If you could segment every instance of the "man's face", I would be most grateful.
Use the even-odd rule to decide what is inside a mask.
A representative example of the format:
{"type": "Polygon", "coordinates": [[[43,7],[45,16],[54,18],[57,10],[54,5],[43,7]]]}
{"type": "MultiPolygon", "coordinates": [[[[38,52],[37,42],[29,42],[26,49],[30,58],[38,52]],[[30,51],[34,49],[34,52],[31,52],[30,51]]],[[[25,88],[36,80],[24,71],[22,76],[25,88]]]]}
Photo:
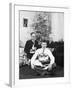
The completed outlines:
{"type": "Polygon", "coordinates": [[[41,46],[43,47],[41,48],[46,48],[47,47],[47,43],[46,42],[42,42],[41,46]]]}
{"type": "Polygon", "coordinates": [[[36,40],[36,35],[33,33],[31,36],[32,41],[33,40],[36,40]]]}

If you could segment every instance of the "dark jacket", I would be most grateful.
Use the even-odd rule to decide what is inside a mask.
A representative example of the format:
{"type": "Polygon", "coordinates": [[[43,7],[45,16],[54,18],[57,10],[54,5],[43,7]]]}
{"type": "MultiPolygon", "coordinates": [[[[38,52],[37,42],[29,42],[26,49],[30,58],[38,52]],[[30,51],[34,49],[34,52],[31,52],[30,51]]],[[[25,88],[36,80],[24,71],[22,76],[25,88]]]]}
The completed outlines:
{"type": "Polygon", "coordinates": [[[33,44],[35,48],[36,47],[37,50],[39,46],[38,47],[38,43],[35,39],[35,43],[32,42],[32,40],[28,40],[25,45],[24,51],[27,55],[27,59],[28,57],[30,60],[33,55],[34,54],[30,53],[30,49],[31,51],[33,44]]]}

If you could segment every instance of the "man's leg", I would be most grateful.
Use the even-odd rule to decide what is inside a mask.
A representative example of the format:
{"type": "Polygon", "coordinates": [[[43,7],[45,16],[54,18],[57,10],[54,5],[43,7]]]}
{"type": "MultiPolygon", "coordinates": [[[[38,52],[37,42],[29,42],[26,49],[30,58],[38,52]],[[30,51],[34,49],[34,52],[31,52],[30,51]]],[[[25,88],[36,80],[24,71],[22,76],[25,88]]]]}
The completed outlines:
{"type": "Polygon", "coordinates": [[[42,63],[38,60],[37,59],[34,63],[34,69],[37,73],[38,75],[42,75],[43,71],[44,72],[42,63]]]}
{"type": "Polygon", "coordinates": [[[54,73],[56,69],[56,63],[54,63],[54,65],[53,63],[51,67],[47,69],[49,75],[50,74],[54,74],[54,73]]]}

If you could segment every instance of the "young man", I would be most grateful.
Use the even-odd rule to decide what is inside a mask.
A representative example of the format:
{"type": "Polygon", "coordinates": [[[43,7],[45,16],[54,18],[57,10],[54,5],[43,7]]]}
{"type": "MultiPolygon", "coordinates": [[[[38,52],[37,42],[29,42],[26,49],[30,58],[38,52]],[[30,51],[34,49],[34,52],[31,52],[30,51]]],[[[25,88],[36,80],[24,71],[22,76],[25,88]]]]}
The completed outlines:
{"type": "Polygon", "coordinates": [[[28,40],[25,45],[24,51],[27,55],[27,58],[30,59],[31,59],[36,50],[38,46],[38,42],[36,40],[36,36],[35,32],[32,32],[31,35],[31,40],[28,40]]]}
{"type": "Polygon", "coordinates": [[[41,47],[43,47],[37,50],[36,51],[32,58],[31,59],[31,68],[36,70],[36,71],[42,75],[45,75],[43,74],[47,73],[52,70],[55,65],[55,59],[51,52],[47,47],[46,49],[47,45],[47,42],[44,40],[43,42],[42,40],[41,47]]]}

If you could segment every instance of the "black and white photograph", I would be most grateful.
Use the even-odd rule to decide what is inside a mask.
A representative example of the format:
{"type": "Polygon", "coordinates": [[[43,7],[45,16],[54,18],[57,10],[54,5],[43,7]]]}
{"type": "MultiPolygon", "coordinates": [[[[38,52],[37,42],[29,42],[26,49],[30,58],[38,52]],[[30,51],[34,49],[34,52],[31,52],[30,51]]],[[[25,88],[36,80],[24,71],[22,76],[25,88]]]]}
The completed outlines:
{"type": "Polygon", "coordinates": [[[0,22],[1,22],[0,27],[1,28],[0,31],[1,47],[0,52],[1,50],[0,59],[1,59],[0,66],[0,90],[4,89],[10,90],[10,88],[16,89],[27,90],[59,90],[57,89],[64,90],[72,90],[72,44],[72,37],[71,39],[72,33],[72,0],[1,0],[0,7],[1,11],[0,22]],[[6,22],[5,24],[3,23],[6,22]]]}
{"type": "Polygon", "coordinates": [[[64,12],[56,12],[40,11],[24,10],[19,10],[19,78],[20,80],[24,79],[28,79],[43,78],[53,78],[64,77],[64,12]]]}

